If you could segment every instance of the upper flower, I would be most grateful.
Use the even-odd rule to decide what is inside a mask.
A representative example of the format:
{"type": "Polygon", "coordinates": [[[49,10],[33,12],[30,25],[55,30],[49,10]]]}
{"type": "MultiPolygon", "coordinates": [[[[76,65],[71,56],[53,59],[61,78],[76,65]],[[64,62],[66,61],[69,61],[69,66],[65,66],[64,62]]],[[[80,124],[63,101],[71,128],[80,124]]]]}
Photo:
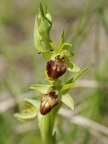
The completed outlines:
{"type": "Polygon", "coordinates": [[[60,58],[59,55],[55,57],[55,60],[51,60],[47,62],[46,67],[47,74],[50,78],[55,79],[63,75],[66,71],[66,66],[62,63],[64,63],[64,58],[60,58]]]}

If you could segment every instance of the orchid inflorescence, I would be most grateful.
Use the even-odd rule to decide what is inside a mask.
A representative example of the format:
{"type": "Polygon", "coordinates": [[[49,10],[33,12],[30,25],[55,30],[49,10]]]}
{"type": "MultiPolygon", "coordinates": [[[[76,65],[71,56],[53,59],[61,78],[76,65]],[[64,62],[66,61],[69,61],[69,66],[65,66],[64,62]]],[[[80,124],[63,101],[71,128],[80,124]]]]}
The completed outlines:
{"type": "MultiPolygon", "coordinates": [[[[68,52],[68,49],[73,46],[72,45],[64,42],[64,30],[61,36],[59,45],[57,46],[50,38],[50,31],[52,24],[52,19],[50,14],[48,11],[47,6],[46,8],[46,12],[44,13],[41,3],[38,14],[39,15],[36,15],[35,27],[34,32],[34,39],[35,45],[38,51],[38,53],[42,55],[45,60],[47,60],[45,72],[46,76],[46,80],[48,81],[50,85],[46,85],[38,84],[33,85],[29,88],[39,91],[41,93],[42,93],[40,104],[40,111],[42,115],[46,114],[51,111],[52,107],[53,108],[61,102],[59,101],[61,101],[73,109],[74,108],[74,104],[72,98],[68,93],[68,90],[71,88],[76,86],[75,82],[87,69],[87,68],[81,71],[79,67],[68,59],[74,55],[72,52],[68,52]],[[62,81],[58,78],[60,77],[65,74],[65,73],[67,70],[71,72],[78,72],[78,73],[64,84],[62,84],[62,81]],[[44,92],[46,88],[46,93],[43,93],[43,90],[44,92]],[[64,100],[65,98],[66,100],[66,101],[64,100]],[[50,92],[49,90],[50,88],[50,92]]],[[[27,99],[26,98],[25,103],[29,103],[29,105],[26,106],[30,107],[30,104],[34,107],[36,108],[36,111],[33,110],[32,112],[34,112],[32,114],[37,112],[38,114],[37,102],[35,103],[36,100],[32,99],[33,100],[27,99]]],[[[17,118],[17,115],[20,116],[20,113],[15,115],[17,118]]],[[[27,114],[27,118],[29,118],[28,113],[25,114],[27,114]]],[[[23,114],[25,113],[21,114],[21,115],[25,115],[23,114]]],[[[37,115],[36,113],[35,117],[37,115]]],[[[30,116],[31,118],[31,113],[30,116]]],[[[26,120],[26,115],[25,118],[26,120]]],[[[23,121],[23,116],[22,119],[23,121]]]]}
{"type": "Polygon", "coordinates": [[[16,117],[21,120],[24,121],[30,120],[35,118],[36,116],[39,120],[40,119],[40,115],[46,115],[50,113],[51,113],[52,109],[54,110],[57,105],[59,105],[58,110],[61,106],[60,104],[63,103],[70,107],[72,109],[74,109],[74,103],[72,98],[69,94],[68,92],[70,88],[72,88],[76,86],[75,82],[87,69],[80,70],[80,68],[75,64],[71,61],[68,59],[74,55],[73,53],[68,51],[71,46],[72,48],[72,45],[64,42],[64,30],[62,33],[58,47],[51,39],[50,36],[50,32],[52,25],[52,18],[46,6],[46,11],[44,12],[41,3],[40,6],[39,11],[36,17],[34,32],[34,42],[38,52],[47,62],[46,61],[45,76],[46,76],[45,80],[47,80],[49,84],[35,84],[29,87],[32,88],[30,89],[36,90],[41,93],[40,101],[33,99],[25,99],[24,105],[26,109],[27,110],[21,113],[16,113],[15,116],[16,117]],[[63,81],[59,78],[62,76],[67,72],[65,71],[76,72],[78,73],[64,83],[61,82],[63,81]]]}

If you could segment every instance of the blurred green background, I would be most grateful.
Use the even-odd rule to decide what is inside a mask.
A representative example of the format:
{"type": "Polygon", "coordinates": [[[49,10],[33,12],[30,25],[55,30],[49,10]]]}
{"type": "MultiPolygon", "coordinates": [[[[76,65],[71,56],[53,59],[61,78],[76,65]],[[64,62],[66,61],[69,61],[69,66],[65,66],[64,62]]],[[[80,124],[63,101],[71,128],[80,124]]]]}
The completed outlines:
{"type": "MultiPolygon", "coordinates": [[[[75,102],[75,110],[73,111],[64,106],[59,112],[58,116],[56,120],[55,129],[57,137],[57,144],[108,144],[108,1],[106,0],[45,0],[41,0],[44,8],[46,4],[53,18],[53,24],[51,32],[51,37],[54,42],[58,45],[59,39],[63,29],[65,29],[65,35],[66,41],[73,44],[72,50],[75,54],[72,60],[82,69],[89,66],[89,70],[77,81],[77,87],[71,90],[70,93],[73,98],[75,102]]],[[[37,54],[37,51],[34,45],[33,37],[34,25],[35,17],[38,10],[40,1],[36,0],[0,0],[0,144],[41,144],[39,129],[38,128],[37,121],[22,123],[17,120],[13,117],[14,113],[20,111],[22,107],[22,103],[25,98],[29,98],[36,97],[38,93],[29,89],[29,86],[35,83],[44,83],[44,76],[43,70],[45,67],[45,63],[40,55],[37,54]]],[[[67,73],[62,79],[65,80],[72,76],[67,73]]]]}

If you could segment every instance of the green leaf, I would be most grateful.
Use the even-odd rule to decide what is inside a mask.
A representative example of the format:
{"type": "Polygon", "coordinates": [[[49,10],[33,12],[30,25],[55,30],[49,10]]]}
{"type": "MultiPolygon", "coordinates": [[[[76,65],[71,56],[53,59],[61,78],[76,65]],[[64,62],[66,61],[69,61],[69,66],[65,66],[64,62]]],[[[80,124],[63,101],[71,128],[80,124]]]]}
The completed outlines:
{"type": "Polygon", "coordinates": [[[72,48],[72,45],[67,43],[63,43],[60,49],[63,50],[68,50],[71,46],[72,48]]]}
{"type": "Polygon", "coordinates": [[[72,43],[74,47],[75,47],[75,46],[78,41],[79,36],[81,33],[82,30],[83,32],[84,25],[87,18],[87,16],[90,4],[91,0],[87,0],[85,4],[85,6],[79,20],[77,27],[76,32],[72,40],[72,43]]]}
{"type": "Polygon", "coordinates": [[[73,83],[82,75],[88,70],[88,67],[80,71],[73,77],[66,83],[68,84],[69,83],[73,83]]]}
{"type": "Polygon", "coordinates": [[[106,34],[108,35],[108,27],[107,18],[105,16],[104,6],[102,2],[102,0],[97,0],[97,8],[100,18],[101,21],[105,29],[106,34]]]}
{"type": "Polygon", "coordinates": [[[61,101],[73,110],[74,108],[74,102],[71,96],[67,93],[67,94],[61,96],[61,101]]]}
{"type": "Polygon", "coordinates": [[[36,112],[32,112],[30,113],[18,113],[14,114],[14,117],[21,121],[24,121],[22,122],[33,120],[37,115],[37,113],[36,112]]]}
{"type": "Polygon", "coordinates": [[[65,63],[67,67],[67,70],[73,72],[79,72],[80,70],[80,68],[72,62],[67,59],[66,59],[65,63]]]}
{"type": "Polygon", "coordinates": [[[50,87],[50,85],[37,84],[33,84],[35,85],[31,85],[30,88],[31,89],[36,90],[43,94],[46,94],[48,90],[50,87]]]}
{"type": "Polygon", "coordinates": [[[70,90],[69,89],[76,86],[76,84],[74,83],[69,83],[71,84],[67,84],[63,85],[60,91],[62,92],[66,90],[70,90]]]}

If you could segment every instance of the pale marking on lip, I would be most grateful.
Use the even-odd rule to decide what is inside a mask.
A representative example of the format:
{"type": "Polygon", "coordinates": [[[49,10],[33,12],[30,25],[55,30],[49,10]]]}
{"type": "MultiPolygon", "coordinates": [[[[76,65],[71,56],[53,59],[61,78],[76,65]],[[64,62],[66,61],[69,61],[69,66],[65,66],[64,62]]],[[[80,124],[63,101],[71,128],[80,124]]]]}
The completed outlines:
{"type": "Polygon", "coordinates": [[[58,65],[57,70],[58,71],[60,71],[60,67],[58,65]]]}
{"type": "Polygon", "coordinates": [[[50,96],[48,99],[47,97],[47,102],[45,103],[45,107],[49,107],[49,103],[51,100],[50,96]]]}
{"type": "Polygon", "coordinates": [[[56,68],[56,65],[52,67],[53,70],[57,69],[56,68]]]}

